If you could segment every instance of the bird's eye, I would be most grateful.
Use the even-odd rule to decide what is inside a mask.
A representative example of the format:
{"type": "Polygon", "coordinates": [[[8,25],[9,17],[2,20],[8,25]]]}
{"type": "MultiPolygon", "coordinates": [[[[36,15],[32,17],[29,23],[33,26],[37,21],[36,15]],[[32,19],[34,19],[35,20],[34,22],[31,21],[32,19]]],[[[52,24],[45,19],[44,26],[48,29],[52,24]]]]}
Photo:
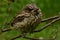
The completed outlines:
{"type": "Polygon", "coordinates": [[[34,9],[29,9],[27,10],[32,11],[34,9]]]}

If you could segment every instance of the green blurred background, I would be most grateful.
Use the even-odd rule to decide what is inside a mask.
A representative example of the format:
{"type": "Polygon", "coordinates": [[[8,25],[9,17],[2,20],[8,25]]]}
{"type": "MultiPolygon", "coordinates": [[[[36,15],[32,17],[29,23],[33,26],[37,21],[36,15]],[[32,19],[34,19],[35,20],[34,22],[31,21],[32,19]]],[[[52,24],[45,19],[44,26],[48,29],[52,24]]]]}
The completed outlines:
{"type": "MultiPolygon", "coordinates": [[[[7,9],[8,9],[8,0],[0,0],[0,30],[3,27],[4,22],[6,22],[9,23],[13,17],[15,16],[16,13],[19,12],[25,5],[29,3],[34,2],[41,10],[43,15],[42,17],[43,20],[45,18],[51,17],[51,16],[58,15],[60,11],[60,0],[15,0],[15,2],[10,2],[10,8],[11,10],[10,10],[10,14],[8,14],[8,10],[7,9]],[[8,20],[7,17],[8,17],[8,20]],[[9,16],[9,17],[8,16],[9,16]]],[[[27,33],[27,35],[26,36],[28,36],[28,37],[33,37],[33,38],[40,38],[40,37],[47,38],[51,37],[55,35],[54,32],[58,28],[59,29],[60,26],[60,21],[56,22],[44,30],[43,31],[37,33],[34,33],[34,34],[29,34],[27,33]]],[[[13,30],[8,32],[2,33],[2,34],[0,34],[0,40],[9,40],[14,37],[14,36],[19,35],[19,32],[15,30],[13,30]]],[[[38,25],[36,29],[38,29],[43,26],[50,21],[48,21],[41,24],[39,24],[39,26],[38,25]]],[[[60,29],[57,35],[57,39],[56,40],[60,40],[60,29]]],[[[18,38],[16,40],[28,40],[23,38],[18,38]]],[[[6,26],[6,28],[10,26],[6,26]]]]}

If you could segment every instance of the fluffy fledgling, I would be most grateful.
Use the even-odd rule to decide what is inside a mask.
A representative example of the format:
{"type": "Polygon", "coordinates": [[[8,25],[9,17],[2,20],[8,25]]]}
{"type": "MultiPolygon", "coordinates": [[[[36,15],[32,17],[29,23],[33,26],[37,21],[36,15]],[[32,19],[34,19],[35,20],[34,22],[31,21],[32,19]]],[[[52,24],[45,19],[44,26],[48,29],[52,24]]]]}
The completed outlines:
{"type": "Polygon", "coordinates": [[[31,32],[37,27],[41,20],[41,14],[42,16],[41,10],[33,3],[29,3],[31,4],[27,4],[23,9],[23,10],[18,13],[17,14],[13,19],[11,23],[11,26],[15,28],[13,29],[16,29],[22,32],[31,32]]]}

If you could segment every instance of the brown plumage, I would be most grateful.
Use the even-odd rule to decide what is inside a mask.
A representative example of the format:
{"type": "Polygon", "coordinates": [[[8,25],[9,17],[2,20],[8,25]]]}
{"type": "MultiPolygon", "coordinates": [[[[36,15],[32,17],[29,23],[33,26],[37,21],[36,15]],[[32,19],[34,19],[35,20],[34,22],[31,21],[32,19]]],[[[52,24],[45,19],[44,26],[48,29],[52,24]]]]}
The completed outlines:
{"type": "Polygon", "coordinates": [[[41,20],[41,14],[42,16],[41,11],[34,3],[30,3],[32,4],[27,4],[23,9],[23,10],[18,13],[13,19],[11,23],[11,26],[15,28],[13,29],[16,29],[22,32],[31,32],[37,27],[41,20]]]}

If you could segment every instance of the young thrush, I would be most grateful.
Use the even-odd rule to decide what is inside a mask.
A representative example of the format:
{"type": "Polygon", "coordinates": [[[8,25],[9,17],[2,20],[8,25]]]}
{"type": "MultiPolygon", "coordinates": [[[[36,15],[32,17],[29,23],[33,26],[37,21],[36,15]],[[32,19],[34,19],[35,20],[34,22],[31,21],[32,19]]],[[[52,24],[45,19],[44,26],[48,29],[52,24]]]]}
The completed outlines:
{"type": "Polygon", "coordinates": [[[22,32],[32,32],[38,25],[40,23],[42,14],[40,9],[33,3],[29,3],[31,4],[28,4],[22,9],[23,10],[18,13],[17,14],[13,19],[11,22],[11,26],[15,28],[14,29],[18,30],[22,32]]]}

